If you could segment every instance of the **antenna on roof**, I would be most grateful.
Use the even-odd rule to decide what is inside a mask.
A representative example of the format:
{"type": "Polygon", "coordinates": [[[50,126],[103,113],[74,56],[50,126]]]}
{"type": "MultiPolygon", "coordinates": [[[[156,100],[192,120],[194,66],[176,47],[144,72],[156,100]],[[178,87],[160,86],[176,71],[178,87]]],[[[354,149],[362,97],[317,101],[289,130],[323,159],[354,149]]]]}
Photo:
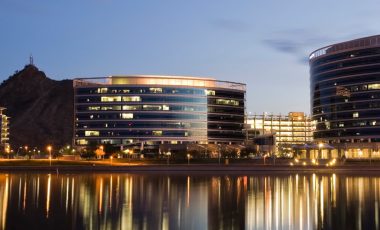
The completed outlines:
{"type": "Polygon", "coordinates": [[[28,64],[33,65],[34,65],[33,60],[33,58],[32,53],[29,58],[30,63],[28,64]]]}

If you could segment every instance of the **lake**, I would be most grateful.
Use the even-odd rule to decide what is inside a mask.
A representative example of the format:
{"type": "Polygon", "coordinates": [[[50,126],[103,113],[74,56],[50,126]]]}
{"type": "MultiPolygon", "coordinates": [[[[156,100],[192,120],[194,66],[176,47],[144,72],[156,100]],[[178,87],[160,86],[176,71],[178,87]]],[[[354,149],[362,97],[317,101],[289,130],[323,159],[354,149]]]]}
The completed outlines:
{"type": "Polygon", "coordinates": [[[113,173],[106,174],[100,173],[59,174],[37,173],[26,173],[0,173],[0,229],[7,229],[209,229],[379,229],[380,175],[369,176],[330,174],[246,175],[226,174],[208,175],[180,173],[180,175],[172,174],[157,175],[157,173],[139,174],[113,173]]]}

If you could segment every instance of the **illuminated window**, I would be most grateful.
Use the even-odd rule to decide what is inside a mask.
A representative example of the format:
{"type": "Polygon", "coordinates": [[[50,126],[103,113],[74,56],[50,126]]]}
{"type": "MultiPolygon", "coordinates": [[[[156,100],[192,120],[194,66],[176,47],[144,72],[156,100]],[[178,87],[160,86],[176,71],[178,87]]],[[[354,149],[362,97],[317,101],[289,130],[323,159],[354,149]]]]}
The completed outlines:
{"type": "Polygon", "coordinates": [[[100,109],[105,111],[110,110],[120,110],[121,108],[121,106],[104,106],[100,109]]]}
{"type": "Polygon", "coordinates": [[[119,96],[102,96],[101,98],[101,102],[119,102],[121,101],[121,97],[119,96]]]}
{"type": "Polygon", "coordinates": [[[155,136],[162,136],[162,131],[152,131],[152,135],[155,136]]]}
{"type": "Polygon", "coordinates": [[[216,104],[223,105],[230,105],[237,106],[239,105],[239,101],[230,99],[216,99],[216,104]]]}
{"type": "Polygon", "coordinates": [[[99,131],[85,131],[85,136],[99,136],[99,131]]]}
{"type": "Polygon", "coordinates": [[[160,105],[143,105],[143,110],[155,110],[153,111],[158,110],[162,110],[162,106],[160,105]]]}
{"type": "Polygon", "coordinates": [[[141,97],[139,96],[126,96],[128,97],[123,97],[123,101],[132,102],[136,102],[141,101],[141,97]]]}
{"type": "Polygon", "coordinates": [[[141,106],[139,105],[126,105],[121,107],[123,108],[121,109],[126,110],[137,110],[141,109],[141,106]]]}
{"type": "Polygon", "coordinates": [[[103,105],[102,110],[108,111],[106,110],[112,110],[112,106],[104,106],[103,105]]]}
{"type": "Polygon", "coordinates": [[[100,110],[100,106],[91,106],[87,108],[89,109],[87,110],[100,110]]]}
{"type": "Polygon", "coordinates": [[[359,113],[358,112],[354,112],[353,114],[353,118],[358,118],[359,117],[359,113]]]}
{"type": "Polygon", "coordinates": [[[97,93],[107,93],[108,92],[108,88],[98,88],[97,91],[97,93]]]}
{"type": "Polygon", "coordinates": [[[149,91],[152,93],[162,93],[162,88],[149,88],[149,91]]]}
{"type": "Polygon", "coordinates": [[[368,89],[371,89],[369,90],[374,89],[380,89],[380,84],[369,84],[368,87],[368,89]]]}
{"type": "Polygon", "coordinates": [[[213,90],[204,90],[206,91],[206,95],[211,96],[215,96],[215,91],[213,90]]]}
{"type": "Polygon", "coordinates": [[[89,142],[85,139],[78,139],[77,142],[78,145],[87,145],[88,143],[89,142]]]}
{"type": "Polygon", "coordinates": [[[163,105],[163,110],[166,111],[170,110],[170,107],[167,105],[163,105]]]}
{"type": "Polygon", "coordinates": [[[122,113],[121,116],[122,119],[133,119],[133,113],[122,113]]]}

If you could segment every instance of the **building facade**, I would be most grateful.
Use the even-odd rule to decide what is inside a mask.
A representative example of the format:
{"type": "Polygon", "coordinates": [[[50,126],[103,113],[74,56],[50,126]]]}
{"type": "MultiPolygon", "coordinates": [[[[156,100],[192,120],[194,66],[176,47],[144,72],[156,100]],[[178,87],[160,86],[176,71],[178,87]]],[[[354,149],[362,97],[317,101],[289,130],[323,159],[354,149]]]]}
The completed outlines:
{"type": "Polygon", "coordinates": [[[309,57],[310,68],[311,98],[312,119],[317,122],[316,129],[314,136],[316,142],[323,142],[333,146],[332,157],[343,157],[343,155],[350,158],[380,157],[379,149],[380,145],[380,36],[378,35],[344,42],[328,46],[317,50],[311,53],[309,57]]]}
{"type": "Polygon", "coordinates": [[[113,76],[104,78],[83,78],[74,80],[74,89],[75,95],[74,146],[85,146],[91,144],[110,144],[120,146],[138,145],[145,146],[157,146],[161,144],[173,144],[196,143],[201,144],[216,143],[242,143],[245,137],[243,132],[245,107],[245,84],[215,80],[210,78],[181,77],[171,76],[113,76]]]}
{"type": "Polygon", "coordinates": [[[1,107],[0,108],[0,126],[1,130],[0,137],[0,148],[1,150],[9,153],[10,149],[9,142],[9,117],[5,115],[4,110],[5,112],[5,108],[1,107]]]}
{"type": "Polygon", "coordinates": [[[314,141],[313,140],[314,123],[311,121],[311,117],[306,115],[302,112],[291,112],[287,115],[272,115],[274,114],[249,115],[247,119],[248,128],[247,133],[248,139],[261,141],[264,140],[264,145],[273,145],[273,151],[280,154],[285,153],[291,153],[293,145],[300,145],[314,141]],[[268,142],[267,140],[273,140],[268,142]]]}

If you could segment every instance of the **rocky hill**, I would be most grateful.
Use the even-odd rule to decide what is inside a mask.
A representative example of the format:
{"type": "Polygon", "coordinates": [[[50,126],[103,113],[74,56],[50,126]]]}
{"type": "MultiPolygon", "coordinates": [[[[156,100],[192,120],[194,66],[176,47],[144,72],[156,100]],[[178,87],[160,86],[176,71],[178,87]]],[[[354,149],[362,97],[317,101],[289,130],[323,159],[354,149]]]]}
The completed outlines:
{"type": "Polygon", "coordinates": [[[0,106],[6,108],[5,114],[10,117],[10,142],[13,149],[17,149],[18,147],[27,145],[31,147],[45,148],[49,144],[53,144],[56,148],[71,143],[73,132],[73,93],[72,80],[67,80],[57,81],[49,78],[41,71],[33,65],[27,65],[23,70],[17,71],[0,85],[0,106]]]}

